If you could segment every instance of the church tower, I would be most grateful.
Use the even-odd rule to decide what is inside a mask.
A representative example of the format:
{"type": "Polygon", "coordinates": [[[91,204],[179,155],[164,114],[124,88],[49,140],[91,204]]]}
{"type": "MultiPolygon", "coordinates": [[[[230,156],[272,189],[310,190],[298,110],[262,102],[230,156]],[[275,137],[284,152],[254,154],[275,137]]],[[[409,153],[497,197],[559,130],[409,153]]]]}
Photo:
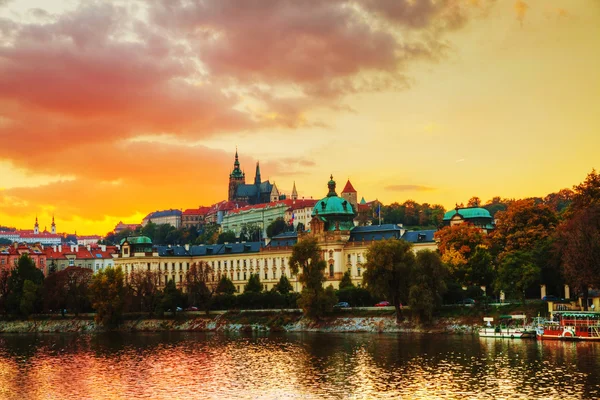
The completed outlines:
{"type": "MultiPolygon", "coordinates": [[[[245,184],[245,173],[240,169],[240,165],[239,161],[237,147],[236,149],[234,167],[233,171],[230,174],[229,181],[228,196],[228,200],[231,201],[235,199],[237,186],[241,184],[245,184]]],[[[258,170],[258,164],[257,166],[257,172],[258,170]]]]}
{"type": "Polygon", "coordinates": [[[36,218],[34,228],[34,234],[39,234],[39,228],[38,219],[36,215],[36,218]]]}
{"type": "Polygon", "coordinates": [[[258,186],[260,186],[261,182],[261,178],[259,162],[257,160],[256,168],[254,184],[258,186]]]}
{"type": "Polygon", "coordinates": [[[273,202],[278,201],[280,195],[275,183],[273,183],[272,189],[270,195],[270,201],[273,202]]]}
{"type": "Polygon", "coordinates": [[[296,200],[298,199],[298,196],[296,188],[295,181],[294,181],[293,185],[293,189],[291,195],[291,199],[295,201],[296,200]]]}
{"type": "Polygon", "coordinates": [[[53,214],[51,228],[51,232],[52,234],[56,234],[56,227],[54,217],[54,216],[53,214]]]}
{"type": "Polygon", "coordinates": [[[357,192],[353,187],[351,183],[348,178],[348,180],[342,192],[341,193],[341,197],[348,201],[351,204],[355,211],[357,210],[357,192]]]}

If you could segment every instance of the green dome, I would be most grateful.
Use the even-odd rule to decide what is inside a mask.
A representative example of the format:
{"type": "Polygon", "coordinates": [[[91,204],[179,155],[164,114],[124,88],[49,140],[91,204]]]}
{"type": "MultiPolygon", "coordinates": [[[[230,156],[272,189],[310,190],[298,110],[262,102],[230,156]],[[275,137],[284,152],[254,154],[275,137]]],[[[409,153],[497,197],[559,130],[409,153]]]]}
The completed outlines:
{"type": "Polygon", "coordinates": [[[475,207],[465,208],[454,209],[449,211],[444,214],[444,220],[449,220],[455,215],[457,211],[464,219],[477,218],[487,218],[492,219],[491,215],[489,211],[483,208],[475,207]]]}
{"type": "Polygon", "coordinates": [[[135,236],[131,237],[127,237],[122,239],[120,243],[121,245],[126,241],[128,241],[130,245],[131,244],[152,244],[152,242],[150,238],[146,236],[135,236]]]}
{"type": "Polygon", "coordinates": [[[312,216],[318,215],[322,217],[334,216],[339,215],[343,215],[354,216],[354,211],[351,204],[346,200],[337,196],[330,196],[324,198],[317,202],[313,209],[312,216]]]}

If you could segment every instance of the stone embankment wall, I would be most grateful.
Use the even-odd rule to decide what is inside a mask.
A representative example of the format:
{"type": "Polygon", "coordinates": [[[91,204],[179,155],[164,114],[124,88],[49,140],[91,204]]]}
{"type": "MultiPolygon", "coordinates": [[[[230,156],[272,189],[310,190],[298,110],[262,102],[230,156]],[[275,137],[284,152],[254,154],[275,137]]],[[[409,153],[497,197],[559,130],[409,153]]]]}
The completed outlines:
{"type": "MultiPolygon", "coordinates": [[[[392,333],[396,332],[413,333],[434,333],[471,334],[476,331],[476,327],[458,319],[440,319],[427,326],[416,325],[408,321],[397,324],[394,316],[360,317],[331,317],[318,322],[310,321],[297,314],[289,314],[257,315],[238,313],[230,315],[226,314],[214,316],[191,317],[171,319],[142,319],[125,321],[115,330],[125,332],[195,331],[200,332],[311,332],[355,332],[392,333]]],[[[89,319],[52,319],[50,320],[0,321],[0,333],[93,333],[107,331],[104,327],[89,319]]]]}

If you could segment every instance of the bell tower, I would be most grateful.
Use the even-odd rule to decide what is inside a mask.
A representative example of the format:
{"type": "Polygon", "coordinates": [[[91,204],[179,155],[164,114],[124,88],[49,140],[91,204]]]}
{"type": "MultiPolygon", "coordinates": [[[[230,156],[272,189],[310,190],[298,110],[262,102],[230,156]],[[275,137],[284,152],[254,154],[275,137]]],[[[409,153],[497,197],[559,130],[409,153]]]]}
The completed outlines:
{"type": "Polygon", "coordinates": [[[39,234],[39,228],[38,219],[36,215],[36,218],[34,226],[34,234],[39,234]]]}
{"type": "Polygon", "coordinates": [[[53,214],[51,228],[51,232],[52,234],[56,234],[56,226],[54,218],[54,216],[53,214]]]}
{"type": "Polygon", "coordinates": [[[241,184],[245,184],[245,173],[240,169],[240,165],[239,161],[237,147],[236,149],[234,167],[229,177],[228,196],[228,200],[231,201],[235,199],[237,186],[241,184]]]}

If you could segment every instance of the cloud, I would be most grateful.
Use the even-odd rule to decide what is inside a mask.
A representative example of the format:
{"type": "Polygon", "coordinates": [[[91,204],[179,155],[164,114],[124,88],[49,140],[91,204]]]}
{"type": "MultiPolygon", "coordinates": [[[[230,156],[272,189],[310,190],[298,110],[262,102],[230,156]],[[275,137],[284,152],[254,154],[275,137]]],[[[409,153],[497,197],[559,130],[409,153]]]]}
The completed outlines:
{"type": "Polygon", "coordinates": [[[411,191],[424,192],[433,191],[436,189],[435,188],[427,186],[419,185],[391,185],[383,187],[385,190],[394,191],[411,191]]]}
{"type": "Polygon", "coordinates": [[[514,3],[514,8],[516,15],[517,19],[521,24],[522,25],[524,21],[525,15],[530,7],[523,1],[521,0],[516,0],[515,5],[514,3]]]}

